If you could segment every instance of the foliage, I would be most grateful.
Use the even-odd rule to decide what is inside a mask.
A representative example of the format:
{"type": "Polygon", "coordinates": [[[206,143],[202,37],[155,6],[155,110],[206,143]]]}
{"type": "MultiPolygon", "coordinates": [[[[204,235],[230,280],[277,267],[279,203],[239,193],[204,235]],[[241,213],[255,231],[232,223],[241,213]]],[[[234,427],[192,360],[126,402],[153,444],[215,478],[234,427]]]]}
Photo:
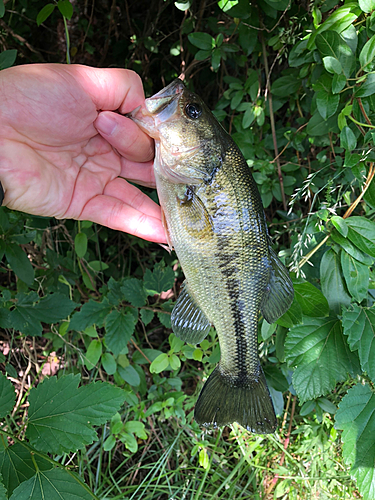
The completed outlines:
{"type": "MultiPolygon", "coordinates": [[[[237,498],[311,498],[312,493],[339,498],[359,496],[345,471],[349,471],[364,499],[374,498],[375,479],[373,473],[375,453],[373,425],[375,369],[373,359],[375,320],[375,191],[374,170],[375,74],[375,3],[371,0],[340,2],[317,0],[313,2],[222,0],[215,2],[116,2],[22,1],[15,3],[0,1],[0,70],[27,62],[68,62],[102,66],[128,67],[140,73],[149,96],[183,72],[190,88],[200,94],[240,147],[259,186],[273,243],[292,272],[296,295],[290,310],[272,326],[261,319],[259,325],[260,354],[278,416],[283,416],[277,436],[251,436],[237,426],[204,434],[191,419],[198,381],[221,357],[214,330],[198,347],[184,344],[171,333],[170,314],[184,278],[175,255],[166,253],[156,245],[85,222],[57,221],[0,209],[0,322],[2,341],[1,363],[7,376],[0,375],[0,498],[55,498],[49,489],[52,484],[67,500],[74,493],[76,498],[237,498]],[[83,386],[77,388],[80,373],[83,386]]],[[[144,189],[155,200],[155,192],[144,189]]]]}

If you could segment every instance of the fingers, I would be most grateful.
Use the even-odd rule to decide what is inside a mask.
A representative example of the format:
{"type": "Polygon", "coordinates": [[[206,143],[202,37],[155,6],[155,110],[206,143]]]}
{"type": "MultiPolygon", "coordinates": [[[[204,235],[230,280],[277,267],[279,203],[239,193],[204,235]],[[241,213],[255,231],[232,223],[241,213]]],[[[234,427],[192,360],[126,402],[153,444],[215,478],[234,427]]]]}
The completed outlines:
{"type": "Polygon", "coordinates": [[[101,136],[105,139],[124,157],[129,160],[136,162],[146,162],[152,159],[154,155],[154,145],[153,141],[149,136],[142,132],[140,128],[133,122],[129,119],[119,114],[108,111],[102,111],[99,115],[94,124],[101,136]]]}
{"type": "Polygon", "coordinates": [[[153,162],[151,161],[139,163],[125,159],[126,158],[121,158],[121,170],[119,175],[124,178],[137,184],[148,187],[155,188],[156,186],[153,164],[153,162]]]}
{"type": "Polygon", "coordinates": [[[98,195],[87,203],[79,218],[81,220],[90,220],[115,230],[120,230],[147,240],[159,243],[166,243],[167,241],[160,217],[160,212],[158,218],[145,214],[117,199],[106,195],[98,195]]]}

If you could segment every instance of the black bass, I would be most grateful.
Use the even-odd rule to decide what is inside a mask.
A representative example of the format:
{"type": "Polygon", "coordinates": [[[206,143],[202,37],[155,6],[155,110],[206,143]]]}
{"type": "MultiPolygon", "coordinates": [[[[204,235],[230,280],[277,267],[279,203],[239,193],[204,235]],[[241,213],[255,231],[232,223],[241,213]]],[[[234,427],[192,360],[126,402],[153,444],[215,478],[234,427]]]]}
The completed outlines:
{"type": "Polygon", "coordinates": [[[272,433],[276,427],[276,416],[258,355],[257,335],[259,310],[270,324],[276,321],[289,307],[293,299],[293,287],[287,271],[271,248],[264,211],[258,190],[249,168],[238,147],[198,96],[187,89],[181,80],[177,79],[157,94],[147,99],[143,108],[135,110],[130,116],[145,132],[155,139],[155,155],[154,168],[158,194],[163,213],[166,232],[169,243],[175,249],[186,278],[182,291],[172,312],[172,327],[176,336],[191,344],[198,344],[205,338],[213,324],[218,334],[221,350],[221,359],[201,391],[195,409],[195,419],[199,424],[219,426],[236,422],[254,433],[272,433]]]}

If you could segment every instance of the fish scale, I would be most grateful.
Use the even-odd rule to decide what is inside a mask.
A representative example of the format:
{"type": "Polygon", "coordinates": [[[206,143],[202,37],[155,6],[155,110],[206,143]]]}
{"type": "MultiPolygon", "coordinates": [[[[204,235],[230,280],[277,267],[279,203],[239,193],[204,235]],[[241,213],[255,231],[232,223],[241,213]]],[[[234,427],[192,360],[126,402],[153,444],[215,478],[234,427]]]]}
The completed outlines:
{"type": "Polygon", "coordinates": [[[275,413],[258,355],[257,339],[259,310],[271,324],[289,308],[293,298],[293,288],[288,273],[271,248],[261,199],[250,169],[237,146],[198,96],[187,90],[180,80],[176,80],[157,94],[146,100],[146,107],[131,115],[135,122],[155,139],[156,149],[154,168],[159,199],[163,211],[168,239],[177,254],[186,278],[182,292],[172,313],[172,327],[177,337],[196,345],[204,339],[212,323],[217,331],[221,349],[221,359],[202,389],[195,408],[195,419],[200,424],[217,426],[237,422],[252,432],[263,433],[274,432],[276,425],[275,413]]]}

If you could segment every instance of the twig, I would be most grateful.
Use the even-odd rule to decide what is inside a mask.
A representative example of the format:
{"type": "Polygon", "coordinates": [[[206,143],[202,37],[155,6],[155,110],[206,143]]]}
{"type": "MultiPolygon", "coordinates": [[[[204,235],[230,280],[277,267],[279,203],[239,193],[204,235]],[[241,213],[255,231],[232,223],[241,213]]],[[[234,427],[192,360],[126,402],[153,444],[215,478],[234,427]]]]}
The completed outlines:
{"type": "Polygon", "coordinates": [[[147,361],[151,364],[151,361],[150,360],[137,345],[134,341],[133,339],[130,339],[133,345],[147,361]]]}

